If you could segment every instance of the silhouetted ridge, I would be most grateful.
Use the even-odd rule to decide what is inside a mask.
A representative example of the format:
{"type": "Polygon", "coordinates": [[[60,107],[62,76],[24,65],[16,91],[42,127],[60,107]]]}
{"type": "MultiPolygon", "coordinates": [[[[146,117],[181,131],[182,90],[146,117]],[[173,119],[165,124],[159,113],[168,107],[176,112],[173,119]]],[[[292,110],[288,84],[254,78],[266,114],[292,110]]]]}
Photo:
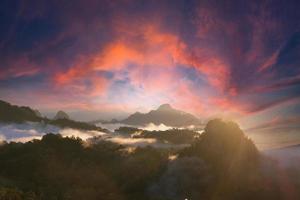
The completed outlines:
{"type": "Polygon", "coordinates": [[[54,120],[61,119],[70,119],[70,118],[66,112],[60,110],[60,111],[57,112],[54,118],[54,120]]]}
{"type": "Polygon", "coordinates": [[[163,104],[159,106],[157,110],[173,110],[173,109],[170,104],[163,104]]]}
{"type": "Polygon", "coordinates": [[[38,113],[29,107],[12,105],[11,104],[4,101],[0,100],[0,121],[5,122],[15,122],[34,121],[41,121],[42,118],[36,114],[38,113]]]}
{"type": "Polygon", "coordinates": [[[179,144],[191,144],[199,134],[199,133],[196,132],[191,130],[185,129],[171,129],[162,131],[160,130],[156,130],[150,131],[132,127],[120,127],[114,131],[116,132],[116,133],[129,136],[132,138],[152,138],[162,143],[179,144]]]}
{"type": "Polygon", "coordinates": [[[182,152],[182,155],[199,156],[208,161],[216,164],[216,166],[222,167],[230,167],[225,165],[239,163],[238,165],[245,164],[251,167],[251,165],[255,165],[258,157],[258,151],[255,145],[249,138],[245,136],[243,132],[236,123],[230,121],[228,122],[224,121],[220,119],[216,119],[208,122],[203,132],[197,141],[190,147],[186,149],[182,152]],[[248,163],[249,159],[252,163],[248,163]],[[229,161],[233,160],[234,162],[229,161]]]}
{"type": "Polygon", "coordinates": [[[0,122],[11,123],[22,123],[27,121],[32,122],[42,122],[45,124],[49,124],[57,126],[64,128],[69,128],[85,130],[93,130],[105,132],[108,132],[108,130],[95,126],[95,125],[83,122],[76,121],[69,119],[69,117],[65,112],[61,111],[58,112],[53,120],[46,118],[41,116],[40,112],[38,110],[34,110],[29,107],[12,105],[9,103],[0,100],[0,122]]]}
{"type": "Polygon", "coordinates": [[[170,104],[163,104],[160,106],[155,110],[151,110],[151,111],[147,113],[143,113],[137,112],[131,115],[127,118],[119,122],[130,125],[137,125],[141,126],[146,125],[150,123],[153,123],[157,125],[162,124],[169,126],[180,127],[185,126],[196,125],[200,125],[201,121],[197,118],[191,114],[187,113],[186,112],[174,109],[170,104]]]}

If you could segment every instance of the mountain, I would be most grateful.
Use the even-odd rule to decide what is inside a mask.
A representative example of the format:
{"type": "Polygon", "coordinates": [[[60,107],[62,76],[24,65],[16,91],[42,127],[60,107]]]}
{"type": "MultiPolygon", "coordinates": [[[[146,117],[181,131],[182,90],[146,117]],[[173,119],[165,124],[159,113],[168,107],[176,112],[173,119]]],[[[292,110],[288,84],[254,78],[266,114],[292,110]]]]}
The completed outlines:
{"type": "Polygon", "coordinates": [[[118,120],[116,119],[106,120],[101,119],[92,121],[88,122],[91,124],[96,124],[100,123],[105,124],[111,124],[122,123],[118,120]]]}
{"type": "Polygon", "coordinates": [[[40,121],[43,119],[41,117],[37,115],[37,112],[29,107],[12,105],[10,103],[0,100],[0,121],[3,122],[18,122],[18,123],[26,121],[33,121],[35,122],[40,121]]]}
{"type": "Polygon", "coordinates": [[[43,117],[41,113],[40,114],[39,110],[35,109],[34,111],[37,116],[42,118],[43,117]]]}
{"type": "Polygon", "coordinates": [[[156,125],[163,124],[167,126],[171,126],[178,127],[193,125],[200,125],[201,121],[196,117],[191,114],[172,108],[172,106],[168,104],[164,104],[160,106],[155,110],[151,110],[151,111],[147,113],[143,113],[137,112],[131,115],[127,118],[119,122],[124,124],[133,125],[138,125],[142,126],[147,124],[152,123],[156,125]]]}
{"type": "Polygon", "coordinates": [[[76,121],[69,119],[69,117],[64,111],[60,111],[58,112],[53,120],[46,118],[41,116],[40,112],[38,110],[34,110],[29,107],[22,106],[12,105],[10,103],[0,100],[0,122],[5,123],[13,123],[36,122],[40,122],[44,124],[49,124],[57,126],[63,128],[70,128],[84,130],[93,130],[97,131],[108,132],[108,130],[102,128],[88,123],[76,121]]]}
{"type": "Polygon", "coordinates": [[[57,112],[54,118],[54,120],[63,119],[70,119],[70,118],[66,112],[60,110],[60,111],[57,112]]]}
{"type": "Polygon", "coordinates": [[[84,122],[81,122],[68,119],[64,118],[65,119],[47,120],[46,123],[57,126],[63,128],[70,128],[80,130],[98,131],[105,132],[110,132],[106,129],[104,129],[98,126],[84,122]]]}

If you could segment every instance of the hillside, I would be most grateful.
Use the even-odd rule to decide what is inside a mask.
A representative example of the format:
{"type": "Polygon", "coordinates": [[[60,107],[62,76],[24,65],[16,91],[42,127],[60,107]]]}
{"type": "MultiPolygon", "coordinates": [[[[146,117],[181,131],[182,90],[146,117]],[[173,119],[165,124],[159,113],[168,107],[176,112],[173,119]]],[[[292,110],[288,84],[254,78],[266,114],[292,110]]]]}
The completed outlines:
{"type": "Polygon", "coordinates": [[[36,113],[38,112],[34,110],[29,107],[12,105],[10,103],[0,100],[0,122],[15,122],[19,123],[27,121],[31,121],[36,122],[40,121],[43,119],[36,113]]]}

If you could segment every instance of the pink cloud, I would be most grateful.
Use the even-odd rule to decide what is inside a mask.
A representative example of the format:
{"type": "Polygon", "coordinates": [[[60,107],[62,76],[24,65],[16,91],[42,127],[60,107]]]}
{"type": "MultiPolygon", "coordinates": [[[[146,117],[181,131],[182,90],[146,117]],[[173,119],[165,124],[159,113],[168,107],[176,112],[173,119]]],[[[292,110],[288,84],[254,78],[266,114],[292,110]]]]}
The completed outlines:
{"type": "Polygon", "coordinates": [[[29,60],[27,56],[22,56],[15,58],[15,60],[14,60],[8,64],[7,65],[5,70],[1,70],[0,73],[0,80],[3,79],[7,79],[12,77],[15,78],[26,76],[32,76],[37,74],[41,72],[40,68],[31,62],[29,60]]]}
{"type": "Polygon", "coordinates": [[[258,69],[259,72],[261,72],[269,68],[276,63],[280,52],[280,49],[279,49],[276,51],[268,58],[266,60],[258,69]]]}
{"type": "Polygon", "coordinates": [[[292,124],[296,125],[300,123],[300,116],[285,116],[284,118],[280,116],[277,116],[267,121],[256,125],[248,129],[248,131],[264,129],[272,128],[277,127],[287,126],[287,127],[291,125],[292,124]]]}

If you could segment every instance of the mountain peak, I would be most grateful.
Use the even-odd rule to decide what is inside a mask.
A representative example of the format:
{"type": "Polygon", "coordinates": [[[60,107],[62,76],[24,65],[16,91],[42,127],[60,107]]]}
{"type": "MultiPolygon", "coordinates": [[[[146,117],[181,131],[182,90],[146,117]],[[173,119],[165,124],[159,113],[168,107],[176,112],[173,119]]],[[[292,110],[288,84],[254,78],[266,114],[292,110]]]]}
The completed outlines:
{"type": "Polygon", "coordinates": [[[61,111],[58,111],[54,118],[55,120],[60,119],[70,119],[68,115],[68,114],[63,111],[59,110],[61,111]]]}
{"type": "Polygon", "coordinates": [[[150,123],[157,125],[163,124],[167,126],[178,127],[188,126],[193,125],[198,125],[202,122],[199,119],[191,114],[175,109],[169,104],[162,104],[155,110],[151,110],[150,112],[137,114],[137,113],[131,115],[127,118],[121,121],[120,122],[125,124],[142,126],[146,125],[150,123]]]}
{"type": "Polygon", "coordinates": [[[172,106],[169,104],[163,104],[159,106],[157,110],[173,110],[172,106]]]}

